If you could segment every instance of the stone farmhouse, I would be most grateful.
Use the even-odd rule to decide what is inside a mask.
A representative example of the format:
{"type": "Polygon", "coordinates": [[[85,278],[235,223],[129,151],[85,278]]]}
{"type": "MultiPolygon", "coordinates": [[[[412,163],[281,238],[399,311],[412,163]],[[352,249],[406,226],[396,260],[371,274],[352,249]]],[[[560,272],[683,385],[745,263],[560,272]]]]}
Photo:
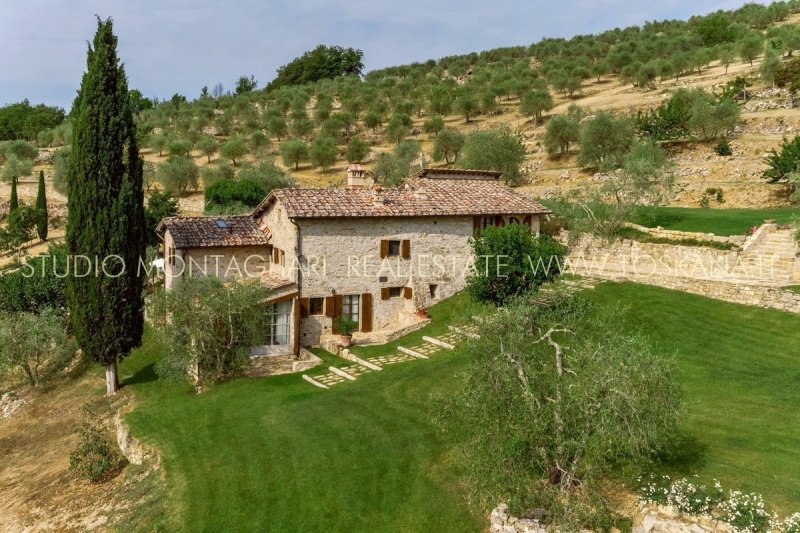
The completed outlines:
{"type": "Polygon", "coordinates": [[[268,328],[268,346],[260,347],[257,353],[267,355],[299,354],[301,346],[324,345],[337,338],[333,324],[335,316],[348,316],[358,324],[355,342],[382,342],[421,323],[426,307],[463,289],[473,261],[469,240],[484,228],[497,225],[525,224],[538,234],[544,216],[551,211],[500,182],[500,173],[470,170],[424,169],[408,179],[403,187],[386,189],[371,185],[361,166],[348,166],[347,188],[315,189],[293,188],[272,191],[250,215],[215,217],[174,217],[163,220],[158,230],[164,241],[166,288],[170,289],[182,276],[213,275],[226,279],[256,276],[272,290],[269,303],[274,308],[268,328]]]}

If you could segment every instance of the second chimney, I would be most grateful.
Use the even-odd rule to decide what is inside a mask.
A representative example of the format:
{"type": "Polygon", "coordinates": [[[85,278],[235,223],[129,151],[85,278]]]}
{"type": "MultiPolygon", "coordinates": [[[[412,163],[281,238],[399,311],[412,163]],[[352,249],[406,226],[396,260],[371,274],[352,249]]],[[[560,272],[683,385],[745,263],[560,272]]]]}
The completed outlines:
{"type": "Polygon", "coordinates": [[[366,171],[362,165],[358,164],[351,164],[346,168],[347,178],[347,189],[364,189],[367,185],[367,180],[366,171]]]}

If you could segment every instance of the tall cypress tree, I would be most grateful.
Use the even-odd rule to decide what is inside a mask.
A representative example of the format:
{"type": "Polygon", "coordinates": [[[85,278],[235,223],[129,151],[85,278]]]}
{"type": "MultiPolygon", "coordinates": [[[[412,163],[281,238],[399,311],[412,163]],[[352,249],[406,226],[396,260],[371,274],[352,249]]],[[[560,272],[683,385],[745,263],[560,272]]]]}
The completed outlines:
{"type": "Polygon", "coordinates": [[[49,225],[46,194],[44,173],[40,169],[36,204],[36,208],[38,212],[37,233],[41,241],[46,241],[48,234],[48,225],[49,225]]]}
{"type": "Polygon", "coordinates": [[[19,204],[17,188],[17,177],[12,174],[11,187],[9,206],[9,214],[15,211],[19,208],[19,204]]]}
{"type": "MultiPolygon", "coordinates": [[[[108,395],[114,394],[119,387],[116,363],[141,342],[143,326],[143,276],[139,266],[145,252],[145,237],[142,164],[137,147],[135,126],[129,98],[126,75],[116,53],[117,39],[113,32],[111,19],[98,19],[97,30],[87,55],[87,65],[73,110],[73,138],[68,171],[68,213],[66,238],[70,254],[89,258],[92,265],[99,264],[101,268],[92,268],[90,275],[81,276],[84,272],[76,267],[67,282],[73,330],[83,353],[105,367],[108,395]]],[[[86,264],[86,259],[75,258],[76,265],[86,264]]]]}

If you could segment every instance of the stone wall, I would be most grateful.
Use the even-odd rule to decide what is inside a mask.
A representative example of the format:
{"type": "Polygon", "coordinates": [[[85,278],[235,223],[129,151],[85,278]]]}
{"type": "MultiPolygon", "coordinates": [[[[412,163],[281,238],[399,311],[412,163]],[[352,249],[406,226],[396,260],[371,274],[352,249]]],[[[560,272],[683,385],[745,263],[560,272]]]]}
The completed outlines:
{"type": "Polygon", "coordinates": [[[753,245],[749,251],[719,250],[709,247],[650,243],[626,239],[611,241],[583,234],[576,242],[569,242],[569,235],[562,231],[561,239],[569,244],[568,262],[578,274],[591,275],[592,270],[597,277],[622,276],[673,276],[778,285],[789,283],[796,268],[794,259],[788,267],[784,257],[767,253],[762,253],[753,245]]]}
{"type": "Polygon", "coordinates": [[[656,244],[627,240],[621,240],[610,243],[605,240],[583,235],[579,241],[571,245],[566,262],[568,272],[591,277],[615,280],[626,280],[678,290],[736,303],[777,309],[800,314],[800,294],[780,288],[791,278],[791,274],[769,256],[755,258],[745,253],[734,251],[724,251],[703,247],[656,244]]]}
{"type": "Polygon", "coordinates": [[[800,294],[776,287],[710,280],[679,278],[651,278],[639,280],[634,277],[631,280],[713,298],[730,302],[776,309],[800,314],[800,294]]]}
{"type": "Polygon", "coordinates": [[[669,230],[660,227],[652,228],[631,223],[627,223],[626,226],[645,233],[657,238],[663,238],[677,241],[684,240],[693,240],[726,244],[729,243],[738,246],[742,246],[748,238],[744,235],[724,236],[717,235],[713,233],[705,233],[669,230]]]}
{"type": "Polygon", "coordinates": [[[155,459],[157,466],[160,459],[159,455],[155,450],[141,444],[136,438],[132,436],[128,427],[124,421],[122,412],[118,412],[114,418],[113,423],[116,435],[117,444],[122,454],[130,464],[141,465],[145,459],[155,459]]]}
{"type": "Polygon", "coordinates": [[[633,518],[632,533],[683,533],[687,532],[696,533],[714,532],[729,533],[733,531],[729,524],[717,521],[710,518],[689,516],[681,514],[671,507],[655,506],[644,503],[640,503],[633,518]]]}
{"type": "MultiPolygon", "coordinates": [[[[672,508],[640,503],[633,517],[632,533],[731,533],[733,530],[729,524],[704,517],[697,517],[682,515],[672,508]]],[[[501,504],[491,512],[489,532],[494,533],[545,533],[549,530],[537,520],[530,518],[519,518],[509,515],[506,504],[501,504]]]]}
{"type": "Polygon", "coordinates": [[[274,264],[270,266],[272,272],[283,278],[297,283],[299,279],[296,257],[303,252],[297,249],[298,245],[298,227],[288,218],[285,208],[278,203],[274,203],[268,207],[259,220],[260,226],[267,228],[270,234],[270,245],[284,253],[284,264],[274,264]]]}

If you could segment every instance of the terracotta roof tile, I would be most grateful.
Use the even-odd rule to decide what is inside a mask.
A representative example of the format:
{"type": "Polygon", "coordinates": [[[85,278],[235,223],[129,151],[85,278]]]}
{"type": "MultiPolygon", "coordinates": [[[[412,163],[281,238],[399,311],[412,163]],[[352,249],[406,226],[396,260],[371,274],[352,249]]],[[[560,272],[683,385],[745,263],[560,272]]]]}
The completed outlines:
{"type": "Polygon", "coordinates": [[[255,246],[268,244],[269,232],[259,228],[258,222],[248,215],[241,216],[201,217],[172,217],[162,220],[157,230],[160,234],[168,229],[177,248],[187,248],[229,246],[255,246]]]}
{"type": "Polygon", "coordinates": [[[380,190],[374,189],[280,189],[273,192],[254,212],[254,216],[259,215],[273,199],[280,200],[290,218],[402,217],[413,216],[468,216],[498,214],[544,214],[552,212],[547,208],[494,179],[468,177],[462,178],[435,178],[413,177],[403,187],[380,190]]]}

